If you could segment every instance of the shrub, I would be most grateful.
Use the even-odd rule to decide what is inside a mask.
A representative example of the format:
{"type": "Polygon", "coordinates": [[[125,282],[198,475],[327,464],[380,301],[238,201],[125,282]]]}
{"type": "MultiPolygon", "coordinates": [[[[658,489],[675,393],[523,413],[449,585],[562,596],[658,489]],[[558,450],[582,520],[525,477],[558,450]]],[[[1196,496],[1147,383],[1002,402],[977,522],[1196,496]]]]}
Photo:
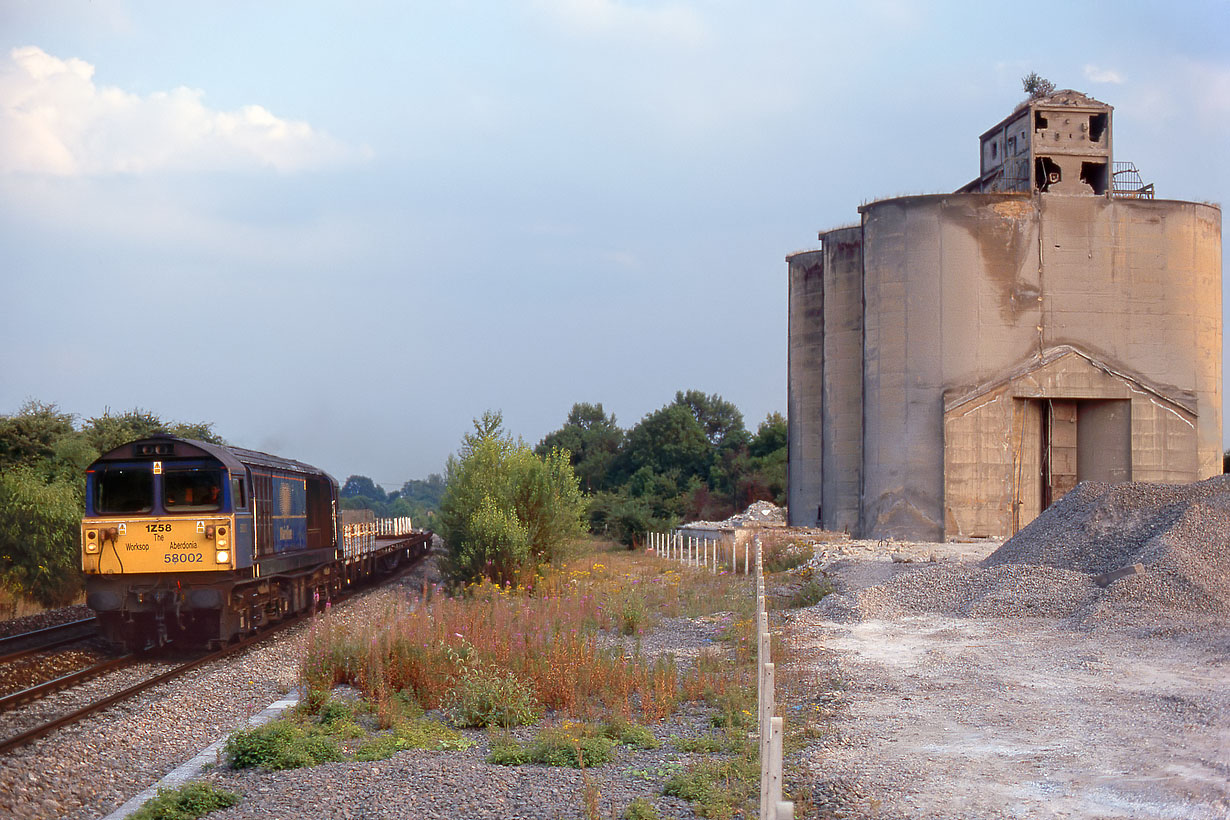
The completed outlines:
{"type": "Polygon", "coordinates": [[[488,412],[474,422],[475,432],[464,436],[460,457],[450,456],[447,465],[447,484],[441,503],[440,530],[449,551],[444,569],[452,581],[467,583],[486,576],[500,585],[529,580],[538,564],[561,561],[566,543],[584,533],[585,502],[566,452],[555,450],[540,459],[529,447],[503,431],[501,414],[488,412]]]}
{"type": "Polygon", "coordinates": [[[157,796],[144,803],[136,812],[131,815],[132,820],[194,820],[211,812],[236,805],[241,796],[206,783],[195,782],[186,784],[174,790],[159,789],[157,796]]]}
{"type": "Polygon", "coordinates": [[[46,482],[31,469],[18,468],[0,473],[0,583],[15,593],[35,600],[47,607],[61,606],[71,601],[82,588],[83,579],[79,564],[80,523],[83,512],[82,489],[68,479],[46,482]]]}
{"type": "Polygon", "coordinates": [[[335,741],[319,731],[310,731],[286,719],[279,719],[264,725],[236,732],[227,741],[223,750],[229,766],[235,769],[259,767],[270,770],[290,769],[317,765],[342,759],[342,754],[335,741]]]}
{"type": "Polygon", "coordinates": [[[467,668],[462,673],[459,680],[446,697],[446,707],[454,723],[459,726],[481,728],[489,726],[509,727],[534,723],[540,716],[540,707],[532,687],[513,673],[484,668],[467,668]]]}

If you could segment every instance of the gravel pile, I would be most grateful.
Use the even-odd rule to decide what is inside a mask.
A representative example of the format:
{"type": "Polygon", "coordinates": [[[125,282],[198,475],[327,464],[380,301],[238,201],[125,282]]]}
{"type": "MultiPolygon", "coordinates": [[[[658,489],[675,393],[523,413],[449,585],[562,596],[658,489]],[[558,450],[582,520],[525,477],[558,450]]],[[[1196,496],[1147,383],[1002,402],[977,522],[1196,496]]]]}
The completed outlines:
{"type": "Polygon", "coordinates": [[[784,526],[786,522],[786,512],[784,508],[779,507],[768,501],[758,501],[753,503],[743,512],[737,513],[722,521],[702,521],[690,522],[682,528],[693,527],[703,529],[728,528],[752,525],[763,525],[784,526]]]}
{"type": "Polygon", "coordinates": [[[822,616],[841,621],[896,617],[918,611],[965,617],[1012,617],[1035,616],[1071,619],[1074,625],[1089,627],[1113,624],[1215,620],[1230,610],[1230,477],[1218,477],[1189,485],[1082,483],[978,565],[943,563],[908,571],[889,582],[825,599],[819,605],[822,616]],[[1101,587],[1095,580],[1098,576],[1138,564],[1144,572],[1117,579],[1101,587]]]}

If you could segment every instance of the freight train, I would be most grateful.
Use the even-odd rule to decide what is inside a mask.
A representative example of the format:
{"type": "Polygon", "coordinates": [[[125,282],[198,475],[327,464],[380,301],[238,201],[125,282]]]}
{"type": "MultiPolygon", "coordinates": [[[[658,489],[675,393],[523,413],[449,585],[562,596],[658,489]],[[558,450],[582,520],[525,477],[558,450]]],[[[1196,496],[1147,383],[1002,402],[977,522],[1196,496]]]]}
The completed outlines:
{"type": "Polygon", "coordinates": [[[85,515],[82,522],[82,559],[88,606],[96,612],[101,634],[113,643],[135,650],[172,642],[216,646],[323,603],[348,585],[429,551],[431,532],[411,529],[409,518],[346,524],[339,508],[338,482],[323,471],[304,463],[246,449],[159,434],[127,443],[101,456],[87,469],[85,515]]]}

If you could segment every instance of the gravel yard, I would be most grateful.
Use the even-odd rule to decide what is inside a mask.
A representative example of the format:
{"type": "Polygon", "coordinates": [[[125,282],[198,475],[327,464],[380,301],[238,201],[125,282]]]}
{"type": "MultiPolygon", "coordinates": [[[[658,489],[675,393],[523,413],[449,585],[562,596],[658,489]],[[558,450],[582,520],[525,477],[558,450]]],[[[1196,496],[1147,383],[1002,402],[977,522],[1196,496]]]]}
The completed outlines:
{"type": "Polygon", "coordinates": [[[789,614],[781,622],[787,659],[786,720],[795,723],[801,749],[787,760],[787,780],[797,804],[810,805],[808,817],[897,818],[1225,818],[1230,815],[1230,629],[1226,622],[1230,523],[1224,483],[1189,487],[1082,485],[1009,543],[892,544],[856,542],[829,545],[812,570],[829,575],[839,591],[812,608],[789,614]],[[1100,587],[1093,576],[1138,562],[1144,571],[1100,587]]]}

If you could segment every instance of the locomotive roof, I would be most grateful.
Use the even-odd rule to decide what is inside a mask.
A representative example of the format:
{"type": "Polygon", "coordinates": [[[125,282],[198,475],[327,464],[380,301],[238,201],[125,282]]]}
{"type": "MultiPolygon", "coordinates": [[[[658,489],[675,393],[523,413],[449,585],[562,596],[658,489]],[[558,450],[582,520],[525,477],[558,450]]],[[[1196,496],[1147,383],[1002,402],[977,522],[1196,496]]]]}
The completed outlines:
{"type": "Polygon", "coordinates": [[[232,470],[239,470],[246,466],[260,466],[323,476],[336,483],[328,473],[311,465],[298,461],[262,452],[234,446],[214,444],[202,441],[182,438],[168,434],[156,434],[128,442],[100,456],[95,462],[143,460],[153,460],[157,458],[189,458],[206,456],[215,458],[232,470]],[[141,444],[153,447],[170,444],[172,449],[164,454],[152,448],[150,452],[142,452],[141,444]]]}

